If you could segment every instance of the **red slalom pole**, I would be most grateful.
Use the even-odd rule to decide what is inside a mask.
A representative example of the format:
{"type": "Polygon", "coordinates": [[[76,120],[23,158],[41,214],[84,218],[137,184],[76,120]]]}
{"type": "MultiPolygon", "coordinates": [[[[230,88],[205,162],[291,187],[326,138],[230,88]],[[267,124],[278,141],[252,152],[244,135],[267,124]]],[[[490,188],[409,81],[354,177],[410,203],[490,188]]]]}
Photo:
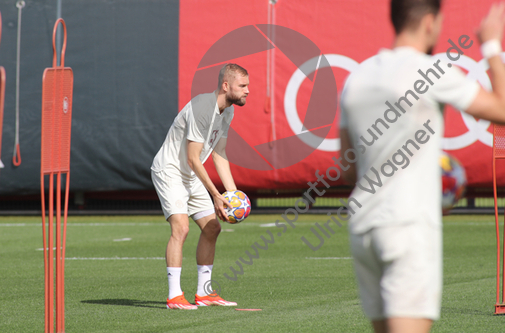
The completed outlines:
{"type": "Polygon", "coordinates": [[[49,223],[48,230],[49,228],[48,255],[48,275],[49,297],[48,301],[49,321],[49,332],[54,332],[54,297],[53,299],[54,291],[54,252],[53,248],[54,244],[54,232],[53,217],[54,209],[53,205],[54,199],[54,186],[53,184],[54,180],[53,174],[50,174],[49,179],[49,223]]]}
{"type": "Polygon", "coordinates": [[[73,73],[71,68],[64,66],[67,35],[64,19],[57,19],[53,31],[53,67],[46,68],[43,75],[42,94],[41,154],[41,190],[44,254],[45,278],[45,333],[53,333],[55,328],[57,333],[65,332],[64,307],[64,268],[69,189],[71,124],[73,92],[73,73]],[[61,64],[57,66],[55,41],[57,28],[60,22],[63,28],[63,43],[61,53],[61,64]],[[46,235],[46,226],[45,193],[44,178],[49,175],[49,196],[48,231],[46,235]],[[62,173],[66,173],[66,181],[64,211],[62,212],[62,192],[61,183],[62,173]],[[56,190],[56,208],[54,204],[54,194],[56,190]],[[56,236],[54,236],[54,222],[56,222],[56,236]],[[56,221],[54,221],[55,207],[56,209],[56,221]],[[53,248],[57,248],[55,257],[53,248]],[[54,185],[56,175],[56,189],[54,185]],[[56,264],[53,263],[56,256],[56,264]],[[61,221],[62,213],[64,218],[61,221]]]}
{"type": "MultiPolygon", "coordinates": [[[[496,240],[497,247],[496,266],[496,297],[495,310],[494,314],[505,314],[505,306],[504,302],[505,298],[505,277],[504,273],[505,259],[505,255],[502,255],[502,246],[505,245],[500,239],[499,218],[498,204],[497,187],[496,165],[497,159],[505,159],[505,126],[493,124],[493,158],[492,162],[493,184],[495,211],[495,218],[496,240]],[[501,300],[500,297],[500,290],[501,292],[501,300]]],[[[505,220],[504,222],[504,228],[505,226],[505,220]]]]}
{"type": "Polygon", "coordinates": [[[61,303],[61,291],[62,287],[61,272],[61,261],[62,257],[61,242],[61,173],[56,173],[56,183],[57,181],[56,192],[56,245],[55,243],[56,249],[56,320],[57,332],[63,332],[62,323],[61,318],[63,314],[61,303]]]}

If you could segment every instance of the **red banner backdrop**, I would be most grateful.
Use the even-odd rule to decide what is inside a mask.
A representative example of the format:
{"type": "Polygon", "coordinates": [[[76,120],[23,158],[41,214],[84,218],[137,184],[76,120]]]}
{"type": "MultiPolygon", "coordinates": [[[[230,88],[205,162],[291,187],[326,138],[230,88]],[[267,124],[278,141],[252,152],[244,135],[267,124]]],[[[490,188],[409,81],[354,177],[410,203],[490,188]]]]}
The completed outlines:
{"type": "MultiPolygon", "coordinates": [[[[302,135],[301,123],[307,126],[306,112],[318,82],[307,72],[308,77],[301,77],[297,71],[299,66],[313,55],[323,54],[333,72],[339,96],[346,77],[358,64],[373,56],[382,48],[391,47],[394,36],[389,19],[389,0],[320,0],[316,1],[280,0],[273,6],[266,0],[252,0],[248,1],[222,0],[204,1],[186,0],[180,2],[179,63],[179,109],[183,107],[196,92],[194,78],[198,72],[207,69],[215,72],[226,62],[238,63],[249,71],[250,94],[244,107],[235,107],[235,116],[232,125],[235,134],[229,135],[227,152],[237,186],[246,190],[277,189],[307,189],[307,182],[316,182],[316,170],[323,172],[333,164],[332,157],[340,157],[338,133],[339,108],[329,127],[315,125],[308,128],[316,138],[316,148],[313,140],[302,135]],[[230,56],[217,58],[209,63],[209,50],[224,49],[230,56]],[[282,26],[291,29],[312,41],[315,48],[295,34],[282,34],[282,26]],[[264,38],[265,42],[257,42],[252,36],[257,32],[264,38]],[[277,24],[273,33],[266,24],[277,24]],[[272,101],[268,103],[269,85],[272,101]],[[284,137],[290,144],[281,144],[284,137]],[[268,36],[272,45],[268,51],[268,36]],[[254,31],[244,27],[252,25],[254,31]],[[303,56],[299,59],[295,58],[298,53],[303,56]]],[[[492,156],[492,126],[488,122],[464,115],[448,106],[445,113],[445,130],[444,149],[459,159],[467,171],[469,186],[475,188],[492,186],[491,160],[492,156]]],[[[444,23],[443,31],[434,53],[444,60],[446,50],[450,47],[449,39],[457,42],[460,35],[468,35],[474,42],[456,64],[488,89],[489,79],[474,32],[493,1],[446,0],[443,5],[444,23]]],[[[219,180],[213,164],[209,161],[205,164],[213,180],[219,180]]],[[[317,97],[324,98],[329,89],[321,88],[317,97]]],[[[505,167],[497,171],[500,179],[505,179],[505,167]]],[[[209,88],[209,93],[217,86],[217,75],[209,88]]],[[[343,182],[337,179],[332,185],[339,185],[343,182]]]]}

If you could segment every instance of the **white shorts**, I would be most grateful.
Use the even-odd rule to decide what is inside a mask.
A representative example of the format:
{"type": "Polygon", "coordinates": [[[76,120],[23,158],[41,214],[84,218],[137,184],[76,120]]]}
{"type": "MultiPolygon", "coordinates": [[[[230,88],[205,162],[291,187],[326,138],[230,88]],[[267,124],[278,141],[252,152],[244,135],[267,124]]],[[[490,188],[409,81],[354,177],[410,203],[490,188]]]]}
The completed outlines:
{"type": "Polygon", "coordinates": [[[414,222],[413,223],[384,227],[374,228],[363,234],[350,234],[351,248],[354,259],[354,265],[357,276],[360,296],[365,314],[370,320],[379,320],[394,317],[425,318],[435,320],[440,316],[442,281],[442,236],[441,227],[435,227],[426,223],[414,222]]]}
{"type": "Polygon", "coordinates": [[[176,176],[170,176],[166,171],[155,172],[151,170],[151,177],[158,196],[160,200],[162,209],[166,220],[173,214],[186,214],[190,216],[195,220],[215,213],[214,206],[208,192],[198,177],[191,181],[185,181],[176,176]]]}

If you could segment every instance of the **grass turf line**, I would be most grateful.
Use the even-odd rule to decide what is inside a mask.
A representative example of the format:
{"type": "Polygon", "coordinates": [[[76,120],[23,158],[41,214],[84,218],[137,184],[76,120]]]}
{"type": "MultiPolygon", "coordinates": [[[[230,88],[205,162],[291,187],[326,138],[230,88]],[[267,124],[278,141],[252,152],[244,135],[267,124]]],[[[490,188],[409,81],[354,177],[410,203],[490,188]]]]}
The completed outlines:
{"type": "MultiPolygon", "coordinates": [[[[65,264],[66,332],[196,332],[200,331],[261,332],[368,332],[369,325],[360,308],[351,260],[307,260],[306,257],[350,257],[346,226],[335,229],[336,233],[326,240],[322,248],[314,252],[299,239],[304,236],[316,243],[310,229],[317,222],[322,225],[326,220],[326,215],[310,215],[300,216],[294,229],[289,228],[281,237],[277,237],[278,228],[259,226],[280,219],[278,215],[251,215],[243,224],[234,225],[222,224],[225,231],[220,235],[212,279],[219,281],[223,298],[238,302],[240,308],[262,308],[260,312],[240,312],[232,308],[212,307],[200,308],[196,311],[166,311],[167,281],[164,260],[68,260],[65,264]],[[234,282],[223,277],[223,273],[231,274],[229,266],[237,267],[235,262],[240,257],[247,259],[244,253],[254,242],[263,243],[259,238],[270,229],[275,236],[275,244],[270,244],[268,250],[259,250],[259,258],[254,260],[252,265],[243,265],[244,273],[234,282]]],[[[499,331],[503,328],[505,317],[493,316],[495,297],[495,237],[493,216],[450,216],[444,218],[444,288],[441,319],[434,324],[433,332],[486,332],[499,331]]],[[[40,332],[44,325],[44,297],[43,264],[41,230],[40,217],[0,217],[0,278],[2,282],[0,290],[0,332],[40,332]]],[[[141,216],[69,217],[66,257],[89,258],[162,258],[170,230],[163,217],[141,216]],[[130,237],[131,241],[113,241],[130,237]]],[[[196,244],[199,234],[197,226],[192,222],[184,250],[182,286],[189,301],[193,302],[197,279],[195,257],[196,244]]]]}

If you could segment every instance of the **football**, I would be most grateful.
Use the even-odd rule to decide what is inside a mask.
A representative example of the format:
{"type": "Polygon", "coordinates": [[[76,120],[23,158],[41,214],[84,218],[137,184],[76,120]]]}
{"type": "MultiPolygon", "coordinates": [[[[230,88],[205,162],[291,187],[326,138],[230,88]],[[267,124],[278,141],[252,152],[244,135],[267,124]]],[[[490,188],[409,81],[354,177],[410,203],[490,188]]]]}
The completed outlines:
{"type": "Polygon", "coordinates": [[[251,204],[249,199],[245,193],[239,190],[233,191],[227,191],[222,195],[229,201],[233,208],[229,208],[225,206],[225,210],[227,214],[229,219],[229,223],[234,224],[240,223],[246,218],[247,218],[251,210],[251,204]]]}
{"type": "Polygon", "coordinates": [[[443,214],[447,214],[452,208],[462,197],[464,193],[467,182],[465,170],[459,161],[448,153],[443,152],[440,158],[440,165],[442,173],[442,208],[443,214]]]}

